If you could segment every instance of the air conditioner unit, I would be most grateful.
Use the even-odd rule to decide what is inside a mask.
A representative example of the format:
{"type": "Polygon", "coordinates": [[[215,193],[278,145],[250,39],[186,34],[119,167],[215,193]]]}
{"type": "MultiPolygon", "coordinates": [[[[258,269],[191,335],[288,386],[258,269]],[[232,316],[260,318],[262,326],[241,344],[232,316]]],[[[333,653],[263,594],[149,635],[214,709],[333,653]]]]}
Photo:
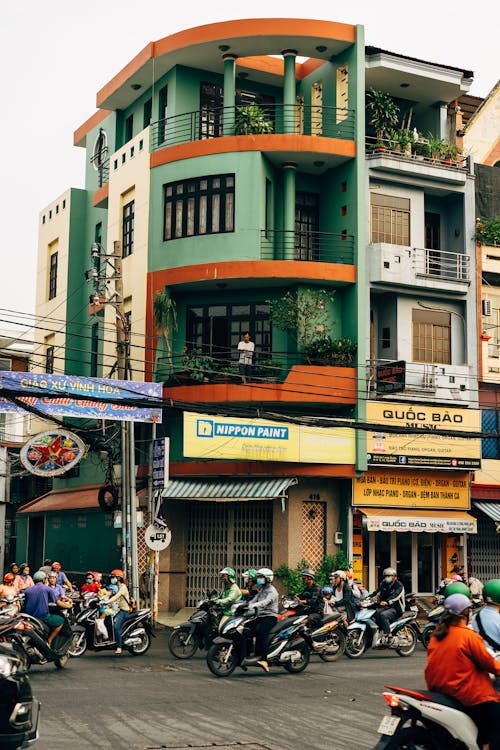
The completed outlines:
{"type": "Polygon", "coordinates": [[[491,299],[486,298],[482,300],[482,315],[488,317],[492,315],[492,303],[491,299]]]}

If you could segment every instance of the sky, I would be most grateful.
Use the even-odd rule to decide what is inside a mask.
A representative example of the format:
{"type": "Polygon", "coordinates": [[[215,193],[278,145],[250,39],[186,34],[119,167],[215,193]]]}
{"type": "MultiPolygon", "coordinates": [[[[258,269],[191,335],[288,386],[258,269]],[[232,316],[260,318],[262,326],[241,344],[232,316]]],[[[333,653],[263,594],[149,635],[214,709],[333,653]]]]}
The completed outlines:
{"type": "Polygon", "coordinates": [[[422,59],[474,71],[474,83],[469,93],[484,97],[491,91],[499,76],[498,39],[499,7],[487,0],[445,2],[418,0],[414,3],[389,3],[383,0],[352,0],[348,5],[316,0],[313,7],[296,0],[253,0],[247,12],[242,3],[214,0],[210,3],[149,0],[91,0],[79,3],[66,0],[23,0],[2,5],[0,32],[0,64],[4,102],[0,125],[2,159],[1,202],[3,261],[0,276],[0,329],[8,328],[15,316],[5,310],[32,314],[34,310],[38,215],[43,208],[68,188],[84,186],[85,151],[73,146],[73,132],[95,112],[96,93],[149,42],[190,27],[237,18],[303,18],[309,9],[314,19],[365,25],[365,43],[422,59]]]}

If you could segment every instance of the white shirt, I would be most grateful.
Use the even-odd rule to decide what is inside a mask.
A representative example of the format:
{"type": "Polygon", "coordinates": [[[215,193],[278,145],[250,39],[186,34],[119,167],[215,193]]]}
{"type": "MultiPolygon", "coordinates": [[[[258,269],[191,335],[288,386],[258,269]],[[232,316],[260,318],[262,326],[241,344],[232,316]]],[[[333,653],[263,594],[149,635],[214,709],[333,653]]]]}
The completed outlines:
{"type": "Polygon", "coordinates": [[[246,342],[243,340],[238,343],[239,359],[239,363],[245,365],[251,365],[252,363],[255,346],[254,342],[250,341],[246,342]]]}

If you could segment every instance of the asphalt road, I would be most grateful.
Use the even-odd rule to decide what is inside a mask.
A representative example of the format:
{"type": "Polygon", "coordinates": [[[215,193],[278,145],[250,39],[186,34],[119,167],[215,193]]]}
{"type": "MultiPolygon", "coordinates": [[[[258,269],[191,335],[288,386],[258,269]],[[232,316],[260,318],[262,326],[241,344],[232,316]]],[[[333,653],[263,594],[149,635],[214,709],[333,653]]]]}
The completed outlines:
{"type": "Polygon", "coordinates": [[[418,688],[424,686],[425,650],[419,645],[413,657],[401,658],[394,652],[372,652],[355,661],[342,657],[335,663],[324,663],[314,656],[304,673],[292,675],[277,667],[268,674],[254,668],[245,673],[238,669],[228,678],[219,679],[212,676],[201,653],[190,660],[178,661],[167,650],[167,631],[161,630],[147,655],[134,657],[126,653],[118,657],[111,652],[89,653],[78,659],[71,659],[66,669],[59,671],[51,665],[31,668],[30,675],[33,692],[42,704],[39,740],[33,750],[143,750],[155,748],[216,747],[220,749],[241,745],[247,750],[270,748],[274,750],[358,750],[373,748],[377,740],[377,726],[386,709],[381,693],[386,683],[418,688]]]}

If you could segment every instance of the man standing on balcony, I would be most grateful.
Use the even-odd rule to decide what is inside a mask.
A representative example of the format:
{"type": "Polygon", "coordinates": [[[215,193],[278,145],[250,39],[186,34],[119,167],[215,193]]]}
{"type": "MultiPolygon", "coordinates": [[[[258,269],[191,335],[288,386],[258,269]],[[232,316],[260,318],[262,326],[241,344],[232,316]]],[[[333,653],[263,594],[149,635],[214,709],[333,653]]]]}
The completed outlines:
{"type": "Polygon", "coordinates": [[[255,344],[251,340],[250,334],[248,331],[243,334],[243,339],[238,343],[239,361],[239,371],[242,378],[242,383],[246,385],[248,377],[250,377],[253,364],[253,357],[255,349],[255,344]]]}

